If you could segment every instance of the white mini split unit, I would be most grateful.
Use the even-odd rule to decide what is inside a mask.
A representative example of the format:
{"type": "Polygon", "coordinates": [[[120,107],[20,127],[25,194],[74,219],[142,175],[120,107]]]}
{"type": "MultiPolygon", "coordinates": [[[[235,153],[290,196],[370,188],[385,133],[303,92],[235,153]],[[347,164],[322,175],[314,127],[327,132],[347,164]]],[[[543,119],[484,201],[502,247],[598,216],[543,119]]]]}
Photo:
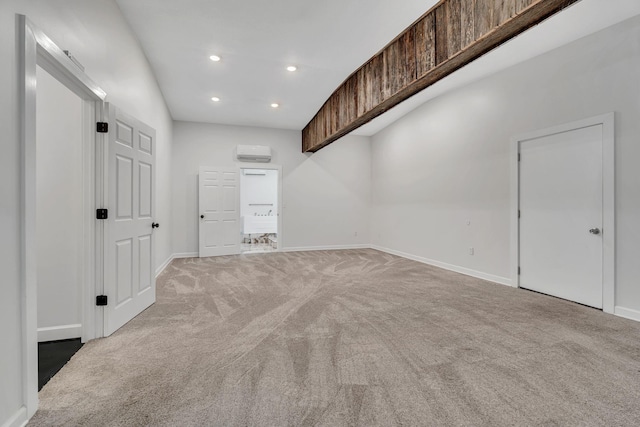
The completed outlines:
{"type": "Polygon", "coordinates": [[[269,146],[249,145],[237,145],[237,160],[245,162],[257,162],[266,163],[270,162],[271,158],[271,149],[269,146]]]}

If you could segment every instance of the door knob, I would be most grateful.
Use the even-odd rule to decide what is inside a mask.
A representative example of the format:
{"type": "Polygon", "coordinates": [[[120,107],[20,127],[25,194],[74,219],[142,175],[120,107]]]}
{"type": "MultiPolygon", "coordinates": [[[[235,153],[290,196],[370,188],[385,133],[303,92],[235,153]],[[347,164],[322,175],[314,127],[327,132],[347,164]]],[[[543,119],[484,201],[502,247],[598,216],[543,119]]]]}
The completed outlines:
{"type": "Polygon", "coordinates": [[[153,222],[151,226],[152,226],[152,230],[154,228],[158,228],[159,226],[159,224],[154,222],[153,222]]]}
{"type": "Polygon", "coordinates": [[[589,230],[590,233],[596,235],[600,234],[600,229],[598,228],[593,228],[589,230]]]}
{"type": "Polygon", "coordinates": [[[200,218],[203,219],[206,217],[204,215],[200,215],[200,218]]]}

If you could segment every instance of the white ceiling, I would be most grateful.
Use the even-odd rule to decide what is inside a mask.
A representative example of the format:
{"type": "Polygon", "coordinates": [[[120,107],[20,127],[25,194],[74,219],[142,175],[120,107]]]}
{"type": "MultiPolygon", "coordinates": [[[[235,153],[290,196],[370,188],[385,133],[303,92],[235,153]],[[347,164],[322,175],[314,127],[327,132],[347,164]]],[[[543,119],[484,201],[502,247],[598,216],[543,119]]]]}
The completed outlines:
{"type": "MultiPolygon", "coordinates": [[[[342,81],[435,4],[438,0],[269,0],[116,0],[139,39],[155,73],[173,118],[178,120],[301,130],[342,81]],[[291,73],[284,68],[289,64],[298,66],[298,71],[291,73]],[[215,64],[208,57],[214,53],[223,59],[215,64]],[[269,105],[275,101],[282,106],[273,110],[269,105]],[[210,100],[213,95],[222,98],[217,104],[210,100]]],[[[639,14],[640,0],[583,0],[413,97],[356,131],[359,135],[372,135],[431,98],[639,14]]]]}
{"type": "Polygon", "coordinates": [[[142,0],[116,0],[140,41],[154,71],[173,118],[179,120],[302,130],[342,81],[435,4],[438,0],[142,0]],[[285,70],[288,64],[297,65],[298,71],[291,73],[285,70]],[[223,59],[215,64],[208,57],[214,53],[223,59]],[[272,101],[281,104],[277,110],[270,108],[272,101]],[[210,101],[213,95],[222,99],[217,103],[210,101]]]}

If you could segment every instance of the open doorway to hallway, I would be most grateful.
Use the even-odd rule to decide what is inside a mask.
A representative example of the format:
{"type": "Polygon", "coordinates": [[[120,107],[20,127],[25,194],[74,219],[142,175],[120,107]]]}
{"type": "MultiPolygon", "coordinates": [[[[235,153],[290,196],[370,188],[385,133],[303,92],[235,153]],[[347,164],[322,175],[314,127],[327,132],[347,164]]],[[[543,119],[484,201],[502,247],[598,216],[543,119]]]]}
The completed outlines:
{"type": "Polygon", "coordinates": [[[85,232],[84,223],[86,207],[90,202],[85,199],[83,132],[83,116],[84,100],[38,65],[37,70],[36,123],[36,195],[37,287],[38,376],[39,390],[62,367],[81,346],[83,322],[82,304],[84,267],[87,261],[84,249],[85,232]]]}
{"type": "Polygon", "coordinates": [[[23,412],[25,420],[32,416],[38,408],[38,341],[61,341],[65,338],[77,340],[79,326],[82,343],[101,335],[101,312],[96,311],[95,295],[102,290],[102,282],[98,280],[103,258],[98,256],[102,241],[102,229],[96,225],[95,206],[102,198],[97,185],[103,186],[98,145],[102,148],[102,138],[97,137],[96,124],[102,117],[103,101],[106,95],[54,42],[23,15],[18,15],[20,49],[19,94],[20,118],[22,125],[21,205],[24,217],[21,229],[21,248],[23,261],[21,265],[22,365],[23,412]],[[42,272],[50,268],[58,272],[60,265],[47,265],[44,261],[56,260],[65,265],[66,278],[56,277],[56,282],[65,286],[80,284],[79,297],[62,299],[74,306],[68,310],[76,314],[74,299],[80,304],[80,316],[75,318],[52,316],[57,324],[45,326],[40,322],[47,317],[41,309],[56,308],[58,295],[54,292],[53,297],[39,301],[48,272],[42,272]],[[42,109],[44,77],[42,71],[48,73],[51,81],[62,86],[62,96],[69,98],[69,106],[55,95],[44,109],[55,114],[76,108],[70,104],[82,105],[81,118],[66,116],[48,127],[56,132],[64,130],[66,124],[75,131],[81,129],[81,144],[64,131],[53,143],[42,138],[51,136],[42,120],[42,109]],[[43,246],[41,231],[56,231],[65,227],[66,232],[48,247],[43,246]],[[39,177],[52,179],[55,173],[66,178],[47,190],[39,177]],[[49,172],[41,172],[45,157],[39,148],[52,149],[49,172]],[[71,206],[61,206],[58,199],[73,205],[71,211],[64,213],[61,220],[56,216],[71,206]],[[42,208],[48,202],[57,204],[48,211],[42,208]],[[82,189],[81,194],[74,190],[79,180],[82,189]],[[77,164],[78,148],[80,152],[81,165],[77,164]],[[67,89],[80,98],[69,95],[67,89]],[[42,249],[45,255],[39,256],[42,249]]]}
{"type": "Polygon", "coordinates": [[[241,228],[241,253],[260,253],[276,251],[278,247],[278,203],[279,171],[275,169],[241,168],[240,181],[241,228]]]}

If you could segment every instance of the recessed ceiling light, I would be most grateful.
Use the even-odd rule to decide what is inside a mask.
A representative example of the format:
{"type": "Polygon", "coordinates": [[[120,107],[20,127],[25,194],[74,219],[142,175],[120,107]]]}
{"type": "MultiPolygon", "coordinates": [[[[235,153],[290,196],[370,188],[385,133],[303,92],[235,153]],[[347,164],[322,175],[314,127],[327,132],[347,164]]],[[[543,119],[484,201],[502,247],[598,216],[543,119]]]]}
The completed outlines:
{"type": "Polygon", "coordinates": [[[211,100],[215,102],[219,102],[220,100],[220,98],[218,97],[212,97],[211,100]]]}
{"type": "Polygon", "coordinates": [[[293,72],[297,70],[297,67],[292,65],[288,66],[287,69],[288,71],[293,72]]]}
{"type": "Polygon", "coordinates": [[[273,108],[278,108],[279,106],[279,104],[277,103],[272,103],[271,106],[273,108]]]}
{"type": "Polygon", "coordinates": [[[212,61],[217,62],[221,60],[221,57],[217,55],[211,55],[210,58],[212,61]]]}

